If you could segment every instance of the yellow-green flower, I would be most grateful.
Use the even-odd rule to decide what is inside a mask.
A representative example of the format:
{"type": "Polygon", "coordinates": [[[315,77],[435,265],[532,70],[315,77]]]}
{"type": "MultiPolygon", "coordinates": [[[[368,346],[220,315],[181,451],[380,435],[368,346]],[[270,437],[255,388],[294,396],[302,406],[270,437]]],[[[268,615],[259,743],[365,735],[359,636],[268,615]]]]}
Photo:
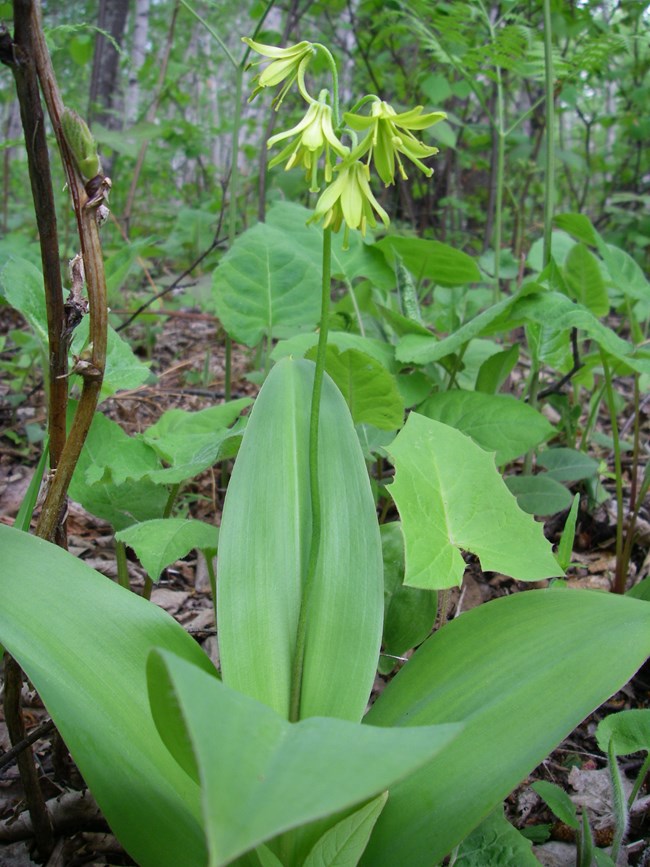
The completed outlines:
{"type": "Polygon", "coordinates": [[[286,145],[279,154],[270,161],[269,167],[273,167],[287,160],[286,171],[298,165],[302,165],[311,181],[310,192],[317,192],[319,188],[317,174],[318,162],[325,151],[324,177],[327,183],[332,180],[332,171],[330,155],[330,149],[343,158],[349,153],[349,149],[342,144],[335,135],[332,123],[332,109],[322,98],[317,101],[312,101],[303,119],[293,128],[275,135],[268,140],[267,146],[271,147],[276,143],[295,136],[295,140],[286,145]]]}
{"type": "Polygon", "coordinates": [[[422,163],[423,159],[438,153],[438,148],[427,146],[413,135],[409,130],[422,130],[445,118],[446,114],[442,111],[422,115],[422,106],[399,114],[387,103],[378,99],[372,103],[371,115],[344,114],[344,120],[354,131],[368,131],[367,135],[353,151],[354,158],[358,159],[368,153],[368,161],[373,160],[377,172],[386,185],[395,182],[395,163],[397,163],[401,177],[406,180],[407,176],[400,155],[407,157],[429,178],[434,171],[422,163]]]}
{"type": "Polygon", "coordinates": [[[293,83],[297,80],[300,93],[309,103],[312,99],[307,92],[304,80],[305,69],[316,50],[314,45],[306,40],[285,48],[281,48],[256,42],[245,36],[242,41],[248,45],[251,49],[272,61],[257,77],[257,85],[248,101],[250,101],[266,87],[273,87],[284,81],[284,85],[274,100],[276,110],[293,83]]]}
{"type": "Polygon", "coordinates": [[[369,186],[369,167],[357,160],[347,159],[337,167],[338,177],[322,193],[316,205],[314,213],[308,222],[313,222],[324,219],[323,228],[330,228],[337,233],[344,221],[346,225],[346,247],[348,229],[360,229],[364,236],[368,225],[374,228],[377,224],[374,213],[375,211],[386,227],[390,223],[388,215],[375,198],[369,186]]]}

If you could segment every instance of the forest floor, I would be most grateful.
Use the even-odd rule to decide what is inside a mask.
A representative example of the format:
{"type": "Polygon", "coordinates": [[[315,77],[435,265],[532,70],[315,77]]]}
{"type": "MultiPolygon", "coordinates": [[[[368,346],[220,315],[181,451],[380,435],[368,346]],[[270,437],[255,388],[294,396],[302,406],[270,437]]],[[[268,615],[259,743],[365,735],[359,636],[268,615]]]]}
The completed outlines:
{"type": "MultiPolygon", "coordinates": [[[[520,829],[547,824],[550,842],[534,847],[539,861],[549,867],[567,867],[576,863],[576,846],[570,829],[555,819],[528,784],[538,778],[561,784],[577,804],[587,807],[597,846],[610,843],[614,828],[606,761],[593,738],[597,722],[610,712],[630,708],[650,708],[650,670],[642,670],[629,684],[582,723],[509,797],[506,806],[509,819],[520,829]]],[[[209,316],[188,313],[171,316],[160,327],[151,359],[157,382],[107,400],[101,407],[131,435],[149,426],[167,409],[199,410],[223,401],[224,370],[218,323],[209,316]]],[[[48,867],[133,864],[112,835],[69,758],[50,732],[33,745],[44,792],[54,820],[58,845],[47,863],[48,867]]],[[[24,426],[45,424],[44,391],[34,380],[27,400],[14,410],[8,400],[12,384],[5,373],[0,381],[0,521],[12,525],[33,471],[40,447],[27,445],[24,426]]],[[[152,600],[169,612],[218,664],[215,624],[206,566],[201,557],[191,556],[165,571],[153,591],[152,600]]],[[[611,499],[593,514],[581,510],[569,583],[600,590],[611,590],[615,562],[616,502],[611,499]]],[[[0,866],[23,867],[41,862],[33,860],[33,843],[16,764],[0,767],[0,866]]],[[[78,504],[70,503],[67,524],[70,551],[110,578],[117,577],[112,528],[83,510],[78,504]]],[[[447,615],[450,619],[485,601],[530,588],[501,575],[481,572],[476,560],[470,559],[462,588],[453,593],[447,615]]],[[[218,524],[223,496],[219,469],[204,472],[184,488],[181,499],[190,516],[218,524]]],[[[650,798],[645,798],[645,809],[632,816],[623,863],[650,864],[650,798]]],[[[236,349],[233,368],[233,397],[254,395],[256,388],[244,377],[252,362],[248,350],[236,349]]],[[[23,691],[27,731],[34,731],[49,718],[34,690],[27,683],[23,691]]],[[[634,553],[634,568],[640,576],[648,572],[650,528],[642,522],[641,539],[634,553]]],[[[0,334],[21,326],[20,316],[6,308],[0,309],[0,334]]],[[[145,574],[135,559],[128,563],[133,590],[141,592],[145,574]]],[[[544,528],[549,539],[556,543],[566,515],[549,520],[544,528]]],[[[631,756],[620,764],[625,775],[634,778],[644,756],[631,756]]],[[[11,747],[0,708],[0,756],[11,747]]],[[[128,333],[132,341],[144,336],[137,324],[128,333]]],[[[380,691],[387,680],[378,676],[375,690],[380,691]]],[[[568,677],[580,677],[580,672],[567,672],[568,677]]]]}

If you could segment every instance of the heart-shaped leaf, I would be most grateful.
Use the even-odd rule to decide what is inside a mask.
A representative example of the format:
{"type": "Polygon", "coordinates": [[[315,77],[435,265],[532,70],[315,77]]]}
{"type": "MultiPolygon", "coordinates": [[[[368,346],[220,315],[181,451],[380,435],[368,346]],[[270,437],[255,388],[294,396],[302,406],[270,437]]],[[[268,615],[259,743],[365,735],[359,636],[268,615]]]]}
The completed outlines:
{"type": "Polygon", "coordinates": [[[537,580],[559,575],[559,569],[549,544],[544,538],[542,526],[520,510],[495,467],[494,457],[475,444],[471,439],[455,429],[412,412],[405,426],[387,450],[396,468],[395,480],[389,489],[400,512],[406,547],[406,585],[438,590],[461,583],[465,565],[459,549],[471,551],[479,557],[484,570],[499,571],[521,580],[537,580]]]}
{"type": "Polygon", "coordinates": [[[320,276],[313,257],[288,234],[267,223],[258,223],[240,235],[214,272],[213,286],[216,312],[228,334],[236,340],[249,346],[255,346],[265,337],[286,337],[300,329],[311,329],[317,324],[319,314],[320,276]]]}

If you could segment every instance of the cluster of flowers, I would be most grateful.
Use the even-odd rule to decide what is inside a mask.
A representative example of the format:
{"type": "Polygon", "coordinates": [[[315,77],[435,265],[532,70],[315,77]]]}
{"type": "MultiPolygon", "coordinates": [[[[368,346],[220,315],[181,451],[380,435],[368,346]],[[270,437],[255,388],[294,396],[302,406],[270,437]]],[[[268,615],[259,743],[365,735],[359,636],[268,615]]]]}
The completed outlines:
{"type": "Polygon", "coordinates": [[[257,85],[251,99],[266,87],[283,86],[274,100],[277,109],[294,82],[308,106],[307,112],[297,125],[270,138],[267,147],[290,140],[270,163],[270,167],[286,162],[286,170],[302,165],[308,175],[311,192],[319,192],[318,166],[324,155],[323,176],[328,185],[319,197],[311,222],[323,219],[323,225],[337,232],[345,222],[346,229],[360,229],[364,235],[368,225],[376,227],[375,213],[387,227],[390,219],[371,191],[369,183],[371,163],[386,186],[394,184],[396,169],[404,180],[408,178],[401,157],[409,158],[428,178],[434,172],[421,161],[437,153],[438,149],[424,144],[413,135],[412,130],[424,130],[447,116],[442,112],[423,114],[421,105],[408,112],[398,113],[387,103],[372,94],[361,100],[358,107],[370,104],[370,114],[345,113],[342,118],[354,143],[350,148],[340,142],[340,128],[336,128],[328,90],[322,90],[316,100],[309,94],[305,85],[305,70],[319,48],[329,53],[323,46],[304,41],[284,49],[263,44],[244,37],[244,42],[253,50],[271,61],[257,77],[257,85]],[[356,133],[366,133],[360,142],[356,144],[356,133]]]}

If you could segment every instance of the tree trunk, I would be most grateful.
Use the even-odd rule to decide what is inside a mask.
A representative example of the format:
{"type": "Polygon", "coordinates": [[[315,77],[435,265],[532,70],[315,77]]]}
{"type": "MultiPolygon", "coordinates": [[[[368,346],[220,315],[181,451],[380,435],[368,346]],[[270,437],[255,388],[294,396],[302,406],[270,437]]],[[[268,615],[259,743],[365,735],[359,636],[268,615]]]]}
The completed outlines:
{"type": "Polygon", "coordinates": [[[124,116],[126,125],[131,126],[137,121],[138,115],[140,90],[138,78],[138,74],[145,60],[148,34],[148,21],[150,0],[135,0],[135,16],[129,73],[124,105],[124,116]]]}
{"type": "MultiPolygon", "coordinates": [[[[118,86],[119,54],[115,44],[99,31],[96,36],[89,98],[88,119],[112,129],[119,129],[122,125],[120,94],[118,86]]],[[[129,0],[99,0],[98,29],[109,34],[119,47],[123,44],[129,0]]]]}

